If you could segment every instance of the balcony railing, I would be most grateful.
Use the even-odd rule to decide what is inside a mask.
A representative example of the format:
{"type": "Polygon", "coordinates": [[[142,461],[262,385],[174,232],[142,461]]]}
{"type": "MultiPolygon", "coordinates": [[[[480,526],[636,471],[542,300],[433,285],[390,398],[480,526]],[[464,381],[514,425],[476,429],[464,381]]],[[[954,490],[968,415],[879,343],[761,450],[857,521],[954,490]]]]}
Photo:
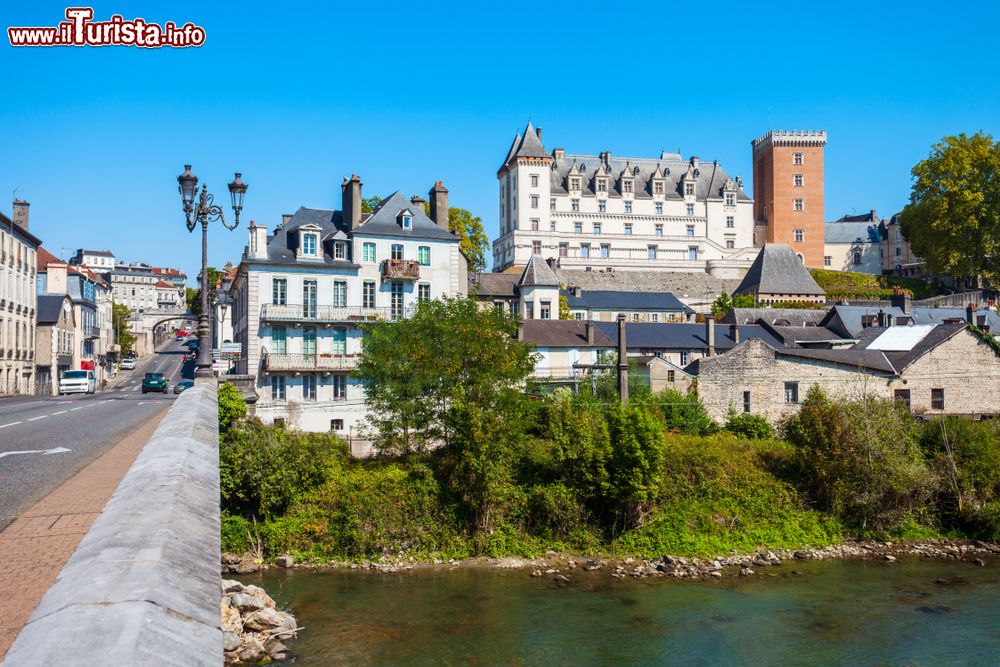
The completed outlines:
{"type": "Polygon", "coordinates": [[[359,355],[307,354],[298,353],[294,354],[274,354],[265,352],[263,356],[265,372],[327,371],[349,371],[355,369],[361,356],[359,355]]]}
{"type": "Polygon", "coordinates": [[[329,322],[365,322],[394,319],[390,308],[380,307],[371,307],[345,306],[345,307],[321,305],[281,304],[263,304],[261,311],[261,321],[310,322],[320,323],[329,322]]]}
{"type": "Polygon", "coordinates": [[[382,273],[385,278],[392,279],[415,280],[420,279],[420,263],[416,260],[402,260],[388,259],[383,262],[382,269],[382,273]]]}

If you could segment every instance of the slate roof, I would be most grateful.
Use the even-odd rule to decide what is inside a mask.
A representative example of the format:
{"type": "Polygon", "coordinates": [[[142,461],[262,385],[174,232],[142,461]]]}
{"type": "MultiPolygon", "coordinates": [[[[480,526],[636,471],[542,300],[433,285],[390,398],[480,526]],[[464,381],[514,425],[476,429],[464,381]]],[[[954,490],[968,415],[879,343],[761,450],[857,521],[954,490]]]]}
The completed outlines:
{"type": "Polygon", "coordinates": [[[718,323],[730,323],[751,324],[762,320],[772,325],[787,321],[790,326],[800,326],[819,325],[827,315],[828,311],[824,309],[765,308],[734,308],[719,319],[718,323]]]}
{"type": "Polygon", "coordinates": [[[800,326],[766,325],[785,346],[793,347],[795,343],[852,342],[856,339],[845,338],[828,328],[815,326],[800,326]]]}
{"type": "MultiPolygon", "coordinates": [[[[586,322],[574,320],[544,320],[530,319],[523,322],[523,340],[541,348],[560,347],[588,347],[586,332],[586,322]]],[[[613,342],[602,332],[600,328],[595,326],[594,335],[594,347],[606,348],[612,346],[613,342]]]]}
{"type": "MultiPolygon", "coordinates": [[[[393,236],[405,238],[425,239],[457,242],[460,238],[435,224],[425,213],[422,206],[416,206],[404,195],[398,191],[381,201],[371,214],[353,233],[359,235],[393,236]],[[408,209],[412,215],[412,228],[408,230],[402,229],[397,217],[403,209],[408,209]]],[[[350,230],[342,229],[345,233],[350,230]]]]}
{"type": "Polygon", "coordinates": [[[881,219],[877,215],[875,210],[871,210],[863,214],[853,215],[845,215],[835,221],[837,223],[859,223],[863,222],[868,223],[880,223],[881,219]]]}
{"type": "Polygon", "coordinates": [[[108,257],[116,257],[112,252],[105,250],[92,250],[82,249],[78,252],[82,255],[86,255],[108,257]]]}
{"type": "Polygon", "coordinates": [[[497,296],[512,297],[516,296],[515,287],[519,279],[519,275],[511,273],[478,272],[468,274],[469,292],[476,291],[479,296],[497,296]]]}
{"type": "Polygon", "coordinates": [[[853,244],[860,239],[860,243],[877,243],[881,240],[878,225],[865,222],[834,222],[824,224],[824,243],[834,243],[853,244]]]}
{"type": "MultiPolygon", "coordinates": [[[[286,223],[276,230],[267,243],[267,260],[254,259],[249,261],[253,263],[264,263],[293,264],[297,262],[296,253],[298,242],[297,230],[304,226],[309,225],[317,227],[321,238],[336,231],[343,224],[339,211],[300,207],[286,223]]],[[[321,244],[323,251],[323,258],[312,263],[333,267],[353,268],[357,266],[346,260],[334,260],[325,244],[321,244]]]]}
{"type": "Polygon", "coordinates": [[[617,290],[581,290],[581,296],[575,296],[572,290],[563,290],[570,308],[582,309],[587,308],[613,310],[642,310],[675,311],[689,313],[694,312],[687,307],[671,292],[633,292],[617,290]]]}
{"type": "Polygon", "coordinates": [[[824,296],[825,292],[820,288],[806,268],[789,246],[785,244],[769,244],[763,246],[735,293],[740,294],[782,294],[816,296],[824,296]]]}
{"type": "Polygon", "coordinates": [[[516,283],[518,287],[529,287],[533,286],[548,287],[559,287],[560,283],[558,278],[541,255],[535,254],[530,258],[516,283]]]}
{"type": "Polygon", "coordinates": [[[633,271],[618,271],[610,272],[557,268],[555,272],[565,286],[580,286],[584,291],[615,290],[631,292],[670,292],[682,300],[687,298],[702,300],[708,295],[713,299],[724,291],[731,293],[740,285],[740,279],[720,279],[703,272],[633,271]]]}
{"type": "Polygon", "coordinates": [[[36,315],[38,324],[53,324],[57,322],[61,313],[64,300],[69,297],[65,294],[50,294],[46,293],[37,295],[37,302],[36,315]]]}
{"type": "MultiPolygon", "coordinates": [[[[708,348],[705,325],[690,323],[649,323],[635,322],[626,324],[626,344],[628,349],[658,349],[703,350],[708,348]]],[[[775,347],[781,347],[782,343],[762,327],[755,325],[739,326],[740,341],[750,338],[759,338],[775,347]]],[[[729,326],[715,326],[715,342],[717,351],[725,351],[735,346],[729,326]]],[[[617,346],[617,322],[594,322],[596,326],[617,346]]]]}
{"type": "Polygon", "coordinates": [[[776,348],[776,354],[783,356],[819,360],[857,368],[862,368],[895,374],[897,370],[884,353],[873,350],[845,349],[836,350],[801,348],[776,348]]]}

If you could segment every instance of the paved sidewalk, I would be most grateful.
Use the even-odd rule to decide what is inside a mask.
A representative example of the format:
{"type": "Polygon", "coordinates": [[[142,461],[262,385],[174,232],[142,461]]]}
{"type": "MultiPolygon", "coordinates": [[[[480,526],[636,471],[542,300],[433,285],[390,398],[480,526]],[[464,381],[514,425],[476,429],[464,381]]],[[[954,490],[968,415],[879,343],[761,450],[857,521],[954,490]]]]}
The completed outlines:
{"type": "Polygon", "coordinates": [[[169,403],[161,411],[75,475],[24,512],[0,533],[0,640],[0,662],[17,635],[46,592],[55,581],[63,567],[106,504],[167,411],[169,403]]]}

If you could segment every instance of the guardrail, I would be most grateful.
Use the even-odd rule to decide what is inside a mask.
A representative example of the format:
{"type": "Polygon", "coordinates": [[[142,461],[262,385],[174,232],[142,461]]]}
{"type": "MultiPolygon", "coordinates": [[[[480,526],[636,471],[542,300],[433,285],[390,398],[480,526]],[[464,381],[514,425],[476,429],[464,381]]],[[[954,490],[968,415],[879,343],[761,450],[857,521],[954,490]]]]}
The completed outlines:
{"type": "Polygon", "coordinates": [[[282,371],[345,371],[352,370],[357,367],[360,355],[306,354],[281,354],[265,353],[264,358],[265,370],[269,372],[282,371]]]}
{"type": "Polygon", "coordinates": [[[391,319],[391,309],[386,307],[374,307],[315,305],[293,304],[262,304],[261,309],[261,321],[293,321],[322,323],[327,322],[361,322],[385,320],[391,319]]]}
{"type": "Polygon", "coordinates": [[[217,395],[213,383],[199,384],[181,394],[150,439],[83,540],[37,608],[7,654],[4,667],[95,664],[108,665],[186,665],[214,667],[224,664],[220,610],[220,535],[217,395]]]}

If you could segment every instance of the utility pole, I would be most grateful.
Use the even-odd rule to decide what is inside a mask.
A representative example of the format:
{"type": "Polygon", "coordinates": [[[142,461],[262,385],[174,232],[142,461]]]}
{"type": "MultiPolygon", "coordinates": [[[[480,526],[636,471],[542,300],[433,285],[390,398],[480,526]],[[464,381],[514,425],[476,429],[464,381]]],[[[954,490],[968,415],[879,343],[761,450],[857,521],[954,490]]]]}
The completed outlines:
{"type": "Polygon", "coordinates": [[[618,335],[617,347],[618,359],[617,368],[618,372],[617,377],[617,384],[620,401],[624,404],[628,402],[629,397],[628,384],[628,368],[625,325],[625,314],[618,314],[617,319],[618,327],[617,331],[618,335]]]}

